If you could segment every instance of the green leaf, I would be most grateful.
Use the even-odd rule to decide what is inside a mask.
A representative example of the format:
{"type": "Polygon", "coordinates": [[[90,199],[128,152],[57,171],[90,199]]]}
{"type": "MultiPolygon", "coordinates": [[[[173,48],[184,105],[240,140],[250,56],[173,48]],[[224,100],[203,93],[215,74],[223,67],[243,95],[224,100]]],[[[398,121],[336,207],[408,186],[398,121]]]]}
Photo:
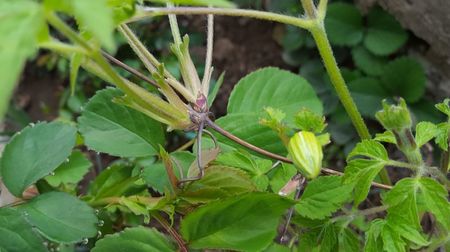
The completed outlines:
{"type": "Polygon", "coordinates": [[[75,53],[71,56],[70,63],[70,83],[71,95],[74,95],[75,91],[77,78],[79,70],[80,67],[84,56],[80,53],[75,53]]]}
{"type": "Polygon", "coordinates": [[[91,185],[89,189],[89,194],[95,199],[99,199],[108,197],[123,196],[127,196],[136,194],[145,190],[144,186],[136,184],[138,177],[133,176],[132,172],[132,168],[124,165],[119,164],[115,164],[107,168],[103,171],[95,179],[91,185]]]}
{"type": "MultiPolygon", "coordinates": [[[[259,123],[260,116],[254,113],[238,114],[229,114],[216,120],[215,122],[224,129],[236,136],[254,145],[271,152],[283,155],[287,153],[286,149],[275,132],[268,127],[264,126],[259,123]]],[[[242,148],[241,146],[226,138],[216,133],[216,136],[221,143],[237,148],[242,148]]],[[[252,152],[250,153],[254,154],[256,153],[252,152]]]]}
{"type": "Polygon", "coordinates": [[[80,241],[84,238],[97,236],[97,227],[98,219],[93,209],[84,202],[73,196],[66,193],[58,192],[50,192],[38,196],[34,198],[26,204],[22,205],[20,209],[26,217],[29,222],[34,226],[47,238],[56,242],[71,243],[80,241]]]}
{"type": "Polygon", "coordinates": [[[22,214],[18,211],[11,208],[0,208],[0,251],[11,252],[15,251],[20,252],[44,252],[48,250],[43,246],[43,241],[33,229],[31,225],[27,222],[22,214]]]}
{"type": "Polygon", "coordinates": [[[134,15],[135,13],[136,0],[107,0],[107,5],[112,9],[114,22],[116,25],[120,24],[134,15]]]}
{"type": "Polygon", "coordinates": [[[419,122],[416,126],[416,131],[415,138],[417,146],[420,147],[427,143],[428,142],[437,135],[438,131],[437,126],[434,124],[430,122],[419,122]]]}
{"type": "Polygon", "coordinates": [[[148,228],[141,226],[137,227],[131,228],[126,229],[122,232],[106,236],[102,239],[98,241],[95,246],[92,250],[92,252],[108,252],[112,251],[119,252],[127,252],[131,251],[136,252],[168,252],[177,251],[172,241],[162,234],[155,229],[148,228]]]}
{"type": "Polygon", "coordinates": [[[266,106],[282,110],[287,116],[288,123],[292,121],[294,114],[304,107],[309,109],[314,112],[322,115],[322,105],[311,86],[306,80],[299,76],[289,72],[272,67],[267,67],[251,73],[239,81],[231,93],[227,109],[229,114],[261,114],[266,106]]]}
{"type": "Polygon", "coordinates": [[[210,201],[217,200],[257,190],[254,184],[247,175],[242,171],[237,169],[224,166],[211,166],[206,169],[204,177],[187,185],[183,190],[183,192],[179,194],[180,198],[185,200],[192,204],[205,203],[210,201]]]}
{"type": "Polygon", "coordinates": [[[45,27],[43,13],[38,3],[32,1],[20,0],[4,0],[0,2],[0,15],[1,19],[0,26],[0,91],[0,121],[2,121],[3,117],[7,110],[9,102],[20,73],[25,64],[26,59],[34,55],[37,48],[38,38],[45,27]]]}
{"type": "Polygon", "coordinates": [[[357,252],[361,251],[360,244],[358,237],[351,229],[347,228],[342,228],[344,229],[341,229],[338,235],[339,251],[357,252]]]}
{"type": "Polygon", "coordinates": [[[389,159],[386,151],[382,144],[373,140],[363,140],[362,142],[357,144],[356,146],[348,156],[347,165],[345,169],[343,180],[345,184],[354,184],[354,201],[355,205],[359,205],[367,196],[372,182],[376,176],[384,167],[389,159]],[[365,157],[370,159],[354,158],[356,157],[365,157]]]}
{"type": "Polygon", "coordinates": [[[293,176],[297,174],[297,170],[294,165],[283,163],[282,162],[281,166],[276,167],[274,173],[271,178],[270,180],[270,184],[271,188],[274,193],[278,193],[292,178],[293,176]]]}
{"type": "Polygon", "coordinates": [[[395,252],[406,252],[406,244],[401,237],[401,236],[396,230],[392,229],[390,225],[384,225],[381,233],[381,237],[383,242],[384,251],[395,252]]]}
{"type": "Polygon", "coordinates": [[[449,220],[450,212],[450,204],[447,199],[448,199],[448,193],[446,189],[440,184],[431,178],[426,178],[424,177],[420,179],[420,183],[419,187],[420,191],[419,197],[422,199],[427,210],[433,214],[437,220],[439,222],[448,230],[450,230],[450,218],[449,220]]]}
{"type": "Polygon", "coordinates": [[[384,142],[389,143],[396,144],[396,142],[395,135],[392,133],[393,132],[388,130],[382,133],[377,133],[374,139],[375,140],[379,142],[384,142]]]}
{"type": "Polygon", "coordinates": [[[5,147],[1,161],[1,173],[6,186],[12,194],[18,197],[22,197],[22,192],[29,186],[38,180],[46,176],[57,168],[61,164],[63,163],[70,154],[75,144],[76,130],[73,126],[59,122],[52,122],[50,123],[41,123],[27,127],[15,135],[5,147]]]}
{"type": "Polygon", "coordinates": [[[272,162],[269,160],[253,157],[248,153],[242,150],[223,154],[217,157],[216,162],[220,164],[237,168],[241,169],[247,172],[257,187],[261,191],[265,191],[269,184],[269,180],[266,174],[272,167],[272,162]]]}
{"type": "Polygon", "coordinates": [[[450,123],[446,122],[445,122],[437,125],[437,133],[435,141],[441,149],[446,151],[448,150],[449,138],[450,127],[450,123]]]}
{"type": "Polygon", "coordinates": [[[394,17],[380,8],[375,8],[368,14],[368,27],[367,34],[364,40],[364,45],[373,53],[377,55],[388,55],[396,51],[405,44],[408,38],[408,34],[395,19],[394,17]]]}
{"type": "Polygon", "coordinates": [[[350,193],[353,188],[349,185],[342,185],[340,176],[321,176],[309,182],[305,190],[295,208],[300,215],[313,219],[322,219],[329,216],[338,209],[341,208],[343,203],[348,201],[350,197],[350,193]]]}
{"type": "Polygon", "coordinates": [[[299,28],[291,25],[285,25],[285,30],[281,39],[281,44],[283,48],[286,52],[292,52],[299,49],[300,48],[305,44],[306,36],[308,35],[306,32],[299,28]]]}
{"type": "Polygon", "coordinates": [[[188,215],[182,220],[181,227],[181,233],[192,249],[200,248],[240,250],[241,251],[259,251],[267,247],[273,240],[276,235],[280,217],[284,214],[286,210],[294,204],[294,202],[274,194],[264,193],[251,193],[210,203],[197,209],[188,215]]]}
{"type": "Polygon", "coordinates": [[[435,105],[436,108],[440,111],[445,114],[449,117],[450,117],[450,105],[449,107],[450,99],[448,98],[446,99],[441,103],[435,105]]]}
{"type": "Polygon", "coordinates": [[[75,150],[68,159],[62,164],[50,175],[44,179],[52,186],[56,187],[62,184],[67,185],[72,184],[76,184],[83,179],[83,178],[92,166],[92,164],[84,155],[81,151],[75,150]]]}
{"type": "Polygon", "coordinates": [[[371,222],[369,229],[366,234],[366,238],[364,251],[367,252],[377,252],[382,251],[383,247],[383,243],[381,239],[381,233],[385,224],[386,224],[385,220],[377,219],[376,219],[371,222]]]}
{"type": "Polygon", "coordinates": [[[216,98],[217,95],[223,83],[225,75],[225,72],[223,72],[219,77],[217,81],[214,84],[213,88],[209,93],[208,98],[207,96],[208,102],[208,107],[211,107],[216,98]]]}
{"type": "Polygon", "coordinates": [[[363,77],[354,80],[348,83],[348,87],[362,115],[367,117],[374,118],[375,113],[381,109],[382,100],[389,96],[388,92],[385,89],[378,79],[373,78],[369,77],[363,77]]]}
{"type": "Polygon", "coordinates": [[[356,66],[367,74],[377,76],[382,74],[383,72],[384,67],[387,63],[388,62],[387,58],[374,55],[370,52],[364,47],[360,46],[359,46],[352,49],[351,53],[356,66]]]}
{"type": "Polygon", "coordinates": [[[161,124],[141,113],[131,108],[116,104],[111,100],[115,97],[122,95],[120,90],[112,88],[99,91],[88,103],[82,114],[78,119],[80,132],[84,138],[86,146],[96,151],[106,153],[114,156],[129,157],[138,157],[154,155],[158,153],[158,145],[164,143],[164,134],[161,124]]]}
{"type": "Polygon", "coordinates": [[[291,249],[289,247],[285,246],[275,243],[272,244],[264,250],[262,251],[265,252],[291,252],[291,249]]]}
{"type": "Polygon", "coordinates": [[[114,23],[113,13],[108,6],[107,0],[72,0],[73,10],[74,14],[82,29],[84,29],[88,31],[97,39],[109,50],[114,50],[115,46],[114,37],[113,39],[114,23]]]}
{"type": "Polygon", "coordinates": [[[323,132],[326,127],[325,118],[307,109],[303,109],[298,113],[296,114],[294,119],[295,121],[295,126],[299,129],[303,131],[310,131],[315,133],[319,133],[323,132]]]}
{"type": "Polygon", "coordinates": [[[327,9],[327,14],[325,20],[325,25],[330,42],[335,45],[342,46],[353,46],[357,44],[362,40],[363,36],[363,26],[361,13],[359,11],[354,5],[345,3],[338,2],[330,4],[327,9]]]}
{"type": "Polygon", "coordinates": [[[336,246],[338,242],[338,233],[337,226],[336,226],[331,223],[326,223],[323,227],[320,234],[320,240],[321,238],[320,245],[320,251],[323,252],[332,252],[337,250],[336,246]]]}
{"type": "Polygon", "coordinates": [[[425,92],[425,88],[426,78],[423,67],[415,60],[407,57],[402,57],[390,62],[385,66],[384,71],[381,77],[382,82],[386,89],[391,92],[392,95],[399,96],[403,97],[407,102],[412,103],[416,102],[423,96],[425,92]]]}
{"type": "MultiPolygon", "coordinates": [[[[140,175],[144,180],[147,184],[159,192],[164,193],[167,189],[171,188],[171,185],[164,164],[160,162],[144,166],[140,175]]],[[[175,152],[170,154],[172,160],[175,167],[181,166],[179,169],[174,169],[174,172],[178,179],[181,179],[180,170],[181,169],[183,172],[183,177],[186,177],[190,166],[194,161],[195,157],[192,153],[188,152],[175,152]]]]}

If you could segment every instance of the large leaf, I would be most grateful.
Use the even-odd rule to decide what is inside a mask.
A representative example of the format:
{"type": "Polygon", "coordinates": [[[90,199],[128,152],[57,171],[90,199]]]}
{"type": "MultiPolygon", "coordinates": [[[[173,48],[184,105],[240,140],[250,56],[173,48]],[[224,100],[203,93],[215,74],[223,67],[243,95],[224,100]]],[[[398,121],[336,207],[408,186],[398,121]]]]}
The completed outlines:
{"type": "Polygon", "coordinates": [[[380,8],[375,8],[368,14],[368,29],[367,34],[364,41],[365,46],[373,53],[377,55],[387,55],[392,53],[396,51],[405,44],[408,38],[408,34],[406,32],[395,19],[395,18],[380,8]]]}
{"type": "Polygon", "coordinates": [[[440,184],[434,180],[429,178],[420,178],[420,192],[419,196],[421,200],[423,200],[424,204],[426,207],[427,211],[431,212],[440,223],[448,230],[450,230],[450,218],[449,220],[450,212],[450,204],[448,201],[448,193],[446,189],[440,184]]]}
{"type": "Polygon", "coordinates": [[[141,113],[130,108],[117,104],[112,101],[113,98],[122,95],[121,91],[113,88],[109,88],[99,92],[90,100],[78,121],[80,130],[85,140],[85,144],[90,148],[96,151],[106,153],[114,156],[129,157],[140,157],[153,155],[157,153],[158,145],[164,143],[164,139],[163,130],[161,124],[141,113]]]}
{"type": "Polygon", "coordinates": [[[413,59],[406,57],[401,57],[389,63],[385,66],[384,71],[381,77],[383,85],[390,91],[392,95],[401,96],[408,102],[412,103],[417,101],[423,96],[425,92],[425,88],[426,78],[423,67],[418,62],[413,59]]]}
{"type": "Polygon", "coordinates": [[[260,251],[269,245],[277,233],[277,227],[281,216],[294,202],[274,194],[262,193],[251,193],[210,203],[204,206],[199,208],[185,217],[181,224],[181,232],[185,240],[189,242],[191,248],[229,249],[243,251],[260,251]]]}
{"type": "Polygon", "coordinates": [[[40,123],[34,126],[29,126],[15,135],[5,148],[3,154],[1,161],[1,173],[5,184],[11,193],[18,197],[22,197],[22,193],[29,185],[46,176],[58,167],[62,163],[63,163],[70,154],[75,144],[76,132],[76,128],[70,125],[58,122],[40,123]]]}
{"type": "Polygon", "coordinates": [[[156,230],[140,226],[138,227],[130,228],[126,229],[122,232],[111,235],[108,235],[104,238],[98,241],[92,251],[93,252],[108,252],[112,251],[119,252],[166,252],[177,251],[172,241],[156,230]]]}
{"type": "Polygon", "coordinates": [[[50,175],[45,178],[48,183],[53,186],[58,186],[62,184],[68,185],[71,184],[75,184],[82,180],[84,176],[89,170],[90,167],[92,167],[92,163],[87,159],[81,151],[75,150],[68,159],[62,164],[50,175]]]}
{"type": "Polygon", "coordinates": [[[370,75],[377,75],[377,76],[382,74],[384,67],[387,62],[387,58],[385,57],[381,57],[374,55],[370,52],[364,47],[363,46],[360,46],[353,48],[351,52],[352,54],[353,60],[356,66],[367,74],[370,75]]]}
{"type": "Polygon", "coordinates": [[[250,179],[249,176],[242,171],[234,168],[223,166],[211,166],[206,169],[204,177],[187,185],[180,194],[181,198],[193,204],[202,203],[225,198],[245,193],[253,191],[256,191],[256,187],[250,179]]]}
{"type": "Polygon", "coordinates": [[[114,26],[114,21],[112,9],[108,7],[107,0],[72,0],[73,10],[75,16],[82,29],[88,31],[96,38],[107,48],[112,51],[115,48],[113,34],[114,26]]]}
{"type": "Polygon", "coordinates": [[[15,85],[27,58],[33,55],[37,48],[38,37],[40,32],[45,31],[44,20],[42,11],[39,5],[33,1],[19,0],[1,0],[0,5],[0,69],[0,121],[2,120],[7,108],[15,85]]]}
{"type": "Polygon", "coordinates": [[[362,40],[363,36],[363,29],[362,16],[359,11],[354,5],[345,3],[337,2],[338,3],[333,3],[328,6],[327,13],[325,21],[325,26],[331,43],[340,46],[345,45],[352,46],[358,44],[362,40]]]}
{"type": "Polygon", "coordinates": [[[350,185],[341,185],[341,178],[337,176],[322,176],[311,181],[307,186],[299,201],[295,207],[296,211],[301,215],[313,219],[322,219],[330,215],[337,210],[342,207],[342,204],[350,199],[350,195],[352,188],[350,185]]]}
{"type": "Polygon", "coordinates": [[[34,198],[29,202],[20,207],[21,210],[31,224],[37,228],[44,236],[53,241],[67,243],[71,243],[80,241],[84,238],[97,236],[98,219],[93,209],[84,202],[73,196],[66,193],[58,192],[49,192],[34,198]]]}
{"type": "Polygon", "coordinates": [[[43,245],[43,241],[33,229],[31,225],[25,220],[23,215],[20,212],[10,208],[0,208],[0,251],[11,252],[42,252],[47,251],[43,245]]]}
{"type": "Polygon", "coordinates": [[[227,110],[229,114],[246,113],[250,113],[257,114],[262,113],[264,108],[269,107],[282,110],[287,116],[287,120],[290,121],[296,112],[300,111],[303,106],[319,114],[322,114],[322,105],[310,84],[303,78],[295,74],[272,67],[267,67],[251,73],[239,81],[233,90],[230,97],[227,110]]]}

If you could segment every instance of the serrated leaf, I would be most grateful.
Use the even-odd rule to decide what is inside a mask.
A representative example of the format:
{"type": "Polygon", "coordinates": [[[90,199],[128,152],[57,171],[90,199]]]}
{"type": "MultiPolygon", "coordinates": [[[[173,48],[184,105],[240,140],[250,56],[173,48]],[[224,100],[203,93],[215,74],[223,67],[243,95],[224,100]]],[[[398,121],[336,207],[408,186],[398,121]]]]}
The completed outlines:
{"type": "Polygon", "coordinates": [[[50,192],[41,195],[34,198],[26,204],[22,205],[20,209],[26,217],[29,222],[34,226],[46,237],[52,241],[66,243],[72,243],[80,241],[84,238],[97,236],[98,219],[93,209],[84,202],[73,196],[66,193],[58,192],[50,192]]]}
{"type": "Polygon", "coordinates": [[[349,185],[342,185],[340,176],[321,176],[309,182],[295,208],[300,215],[313,219],[322,219],[329,216],[334,212],[343,206],[341,205],[350,199],[350,193],[353,188],[349,185]]]}
{"type": "Polygon", "coordinates": [[[411,58],[406,57],[402,57],[388,63],[385,67],[381,77],[382,82],[385,88],[390,91],[392,95],[399,96],[403,97],[406,101],[412,103],[417,101],[423,96],[425,92],[425,88],[426,78],[423,67],[415,60],[411,58]]]}
{"type": "Polygon", "coordinates": [[[114,156],[127,157],[140,157],[153,155],[157,154],[158,145],[164,143],[164,135],[162,127],[160,123],[133,109],[114,103],[111,99],[122,95],[120,90],[112,88],[108,88],[98,92],[87,104],[82,114],[78,119],[79,127],[80,132],[84,138],[86,146],[98,152],[103,152],[114,156]]]}
{"type": "Polygon", "coordinates": [[[377,76],[382,74],[384,68],[387,63],[387,58],[374,55],[365,48],[365,47],[360,46],[358,47],[353,48],[351,52],[353,60],[356,66],[367,74],[377,76]]]}
{"type": "Polygon", "coordinates": [[[394,17],[380,8],[375,8],[371,10],[368,16],[368,27],[367,34],[364,40],[364,45],[373,53],[377,55],[388,55],[396,51],[405,44],[408,38],[408,34],[406,32],[395,19],[394,17]]]}
{"type": "Polygon", "coordinates": [[[294,114],[304,107],[309,109],[314,112],[322,115],[322,105],[311,86],[306,80],[299,76],[289,72],[272,67],[266,67],[251,73],[240,80],[234,88],[230,96],[227,110],[229,114],[243,114],[247,113],[257,114],[261,114],[265,107],[271,107],[275,109],[279,109],[288,115],[287,120],[290,123],[294,114]]]}
{"type": "Polygon", "coordinates": [[[281,166],[276,167],[274,172],[269,182],[272,190],[274,193],[278,193],[291,179],[297,172],[297,170],[294,165],[283,163],[282,162],[281,166]]]}
{"type": "Polygon", "coordinates": [[[406,252],[406,244],[401,237],[399,233],[391,228],[389,225],[384,225],[381,233],[381,237],[383,242],[383,247],[385,251],[394,252],[406,252]]]}
{"type": "Polygon", "coordinates": [[[347,228],[342,228],[344,229],[341,229],[338,235],[339,252],[340,251],[357,252],[361,251],[360,246],[359,238],[358,237],[351,229],[347,228]]]}
{"type": "Polygon", "coordinates": [[[372,182],[376,176],[384,167],[389,159],[387,152],[382,144],[373,140],[364,140],[360,143],[358,143],[348,156],[347,165],[345,169],[343,180],[345,184],[354,184],[354,201],[355,205],[359,205],[367,196],[372,182]],[[368,159],[362,159],[361,157],[370,158],[368,159]],[[354,158],[359,157],[361,158],[354,158]]]}
{"type": "Polygon", "coordinates": [[[391,132],[393,131],[386,131],[382,133],[377,133],[374,139],[376,141],[389,143],[396,144],[396,142],[395,135],[391,132]]]}
{"type": "Polygon", "coordinates": [[[253,191],[256,191],[256,187],[247,174],[240,170],[234,168],[223,166],[211,166],[206,169],[204,177],[187,185],[179,195],[183,199],[193,204],[204,203],[229,197],[253,191]]]}
{"type": "Polygon", "coordinates": [[[113,14],[112,10],[108,6],[107,0],[72,0],[73,11],[76,18],[82,29],[86,29],[88,31],[97,39],[109,50],[114,50],[115,46],[113,35],[114,28],[114,21],[113,14]]]}
{"type": "Polygon", "coordinates": [[[416,126],[416,131],[415,138],[417,146],[420,147],[427,143],[428,142],[437,135],[438,131],[437,126],[434,124],[430,122],[419,122],[416,126]]]}
{"type": "MultiPolygon", "coordinates": [[[[146,165],[142,168],[142,172],[140,176],[146,183],[154,189],[163,194],[167,189],[171,188],[171,186],[164,164],[159,162],[150,165],[146,165]]],[[[181,179],[182,177],[186,177],[190,166],[194,161],[195,157],[193,153],[182,151],[184,152],[175,152],[170,154],[170,156],[174,166],[175,167],[174,172],[178,179],[181,179]],[[180,175],[180,171],[184,171],[181,177],[180,175]]]]}
{"type": "Polygon", "coordinates": [[[449,102],[450,104],[450,99],[448,98],[446,99],[441,103],[436,104],[435,107],[441,112],[445,114],[449,117],[450,117],[450,107],[449,102]]]}
{"type": "Polygon", "coordinates": [[[338,233],[337,226],[336,226],[331,223],[326,223],[323,227],[320,234],[320,240],[321,238],[320,245],[320,252],[332,252],[337,250],[338,238],[338,233]]]}
{"type": "Polygon", "coordinates": [[[294,202],[274,194],[266,193],[251,193],[210,203],[197,209],[188,215],[182,220],[181,227],[181,233],[185,240],[189,242],[191,248],[212,248],[251,251],[259,251],[268,246],[276,235],[280,217],[284,214],[286,210],[294,204],[294,202]]]}
{"type": "Polygon", "coordinates": [[[362,115],[367,117],[374,118],[375,113],[382,109],[382,100],[389,96],[388,92],[385,89],[378,79],[367,77],[363,77],[354,80],[348,83],[348,87],[362,115]]]}
{"type": "Polygon", "coordinates": [[[302,109],[300,112],[295,115],[294,120],[295,126],[299,129],[305,131],[310,131],[316,133],[321,133],[326,128],[325,117],[323,117],[307,109],[302,109]]]}
{"type": "Polygon", "coordinates": [[[92,167],[92,163],[87,159],[81,151],[75,150],[68,159],[62,164],[50,175],[44,179],[52,186],[56,187],[62,184],[68,185],[71,184],[75,184],[82,180],[84,176],[89,170],[90,167],[92,167]]]}
{"type": "Polygon", "coordinates": [[[116,25],[120,24],[129,18],[133,16],[135,12],[136,0],[107,0],[107,5],[112,9],[114,21],[116,25]]]}
{"type": "Polygon", "coordinates": [[[327,8],[327,14],[325,20],[325,25],[330,42],[335,45],[341,46],[345,45],[348,46],[352,46],[358,44],[362,40],[363,36],[363,29],[362,16],[358,9],[352,4],[338,2],[330,4],[327,8]]]}
{"type": "Polygon", "coordinates": [[[141,226],[137,227],[131,228],[126,229],[122,232],[106,236],[102,239],[96,242],[95,246],[92,250],[92,252],[108,252],[112,251],[121,252],[127,252],[131,251],[136,252],[168,252],[175,251],[176,249],[172,241],[164,235],[159,232],[155,229],[152,229],[141,226]]]}
{"type": "Polygon", "coordinates": [[[380,219],[376,219],[371,222],[369,229],[366,233],[366,238],[364,250],[366,252],[378,252],[382,250],[383,248],[383,244],[381,238],[381,233],[385,224],[385,221],[380,219]]]}
{"type": "Polygon", "coordinates": [[[18,197],[22,197],[22,192],[29,186],[38,180],[46,176],[57,168],[61,164],[63,163],[70,154],[75,144],[76,132],[76,128],[70,125],[59,122],[52,122],[50,123],[40,123],[33,126],[29,126],[17,133],[5,147],[1,161],[1,172],[4,184],[12,194],[18,197]]]}
{"type": "Polygon", "coordinates": [[[448,193],[446,189],[440,184],[431,178],[426,178],[424,177],[420,179],[420,186],[419,184],[420,192],[419,196],[425,204],[427,210],[432,213],[441,224],[446,227],[447,230],[450,230],[450,218],[449,220],[450,212],[450,204],[447,199],[448,199],[448,193]]]}
{"type": "Polygon", "coordinates": [[[450,123],[446,122],[445,122],[437,125],[437,133],[435,141],[441,149],[446,151],[448,150],[449,140],[450,127],[450,123]]]}
{"type": "Polygon", "coordinates": [[[22,214],[18,211],[11,208],[0,208],[0,251],[11,252],[44,252],[48,250],[43,246],[43,241],[33,229],[31,225],[27,222],[22,214]]]}
{"type": "Polygon", "coordinates": [[[38,3],[32,1],[20,0],[4,0],[0,2],[0,15],[1,19],[0,26],[0,58],[0,92],[0,122],[8,108],[9,102],[20,73],[25,64],[26,59],[34,55],[37,48],[40,32],[46,28],[42,10],[38,3]]]}

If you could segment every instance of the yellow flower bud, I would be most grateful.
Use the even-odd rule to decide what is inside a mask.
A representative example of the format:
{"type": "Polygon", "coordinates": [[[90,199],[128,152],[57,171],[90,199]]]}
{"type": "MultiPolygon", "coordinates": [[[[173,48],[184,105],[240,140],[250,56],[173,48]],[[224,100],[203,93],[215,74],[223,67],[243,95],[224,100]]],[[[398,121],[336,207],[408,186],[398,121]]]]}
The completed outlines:
{"type": "Polygon", "coordinates": [[[297,168],[303,175],[309,179],[315,178],[319,175],[322,165],[323,154],[321,145],[314,133],[306,131],[300,131],[295,134],[290,140],[288,146],[288,151],[294,163],[297,168]]]}

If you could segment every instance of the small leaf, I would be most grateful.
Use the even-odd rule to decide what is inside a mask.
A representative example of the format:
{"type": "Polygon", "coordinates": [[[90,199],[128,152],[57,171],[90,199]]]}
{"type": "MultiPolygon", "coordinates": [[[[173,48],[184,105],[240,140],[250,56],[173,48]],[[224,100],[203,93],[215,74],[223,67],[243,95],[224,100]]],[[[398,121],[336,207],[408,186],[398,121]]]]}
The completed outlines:
{"type": "Polygon", "coordinates": [[[279,192],[291,179],[297,172],[297,170],[294,165],[283,163],[282,162],[281,166],[275,167],[275,171],[270,180],[270,184],[271,188],[274,193],[279,193],[279,192]]]}
{"type": "Polygon", "coordinates": [[[177,251],[172,241],[164,235],[159,232],[155,229],[152,229],[141,226],[138,227],[130,228],[126,229],[122,232],[106,236],[102,239],[96,242],[95,246],[92,250],[92,252],[108,252],[112,251],[119,252],[127,252],[131,251],[136,252],[168,252],[177,251]]]}
{"type": "Polygon", "coordinates": [[[103,152],[114,156],[127,157],[140,157],[154,155],[157,153],[158,145],[164,143],[164,136],[161,124],[141,113],[130,108],[112,102],[112,99],[123,94],[117,89],[110,88],[100,91],[88,102],[82,114],[78,119],[79,129],[85,141],[87,147],[99,152],[103,152]]]}
{"type": "Polygon", "coordinates": [[[303,131],[310,131],[316,133],[320,133],[324,131],[326,127],[325,118],[309,110],[304,108],[300,112],[296,114],[294,120],[295,126],[299,129],[303,131]]]}
{"type": "Polygon", "coordinates": [[[338,209],[342,207],[342,204],[350,199],[350,194],[352,187],[348,185],[342,185],[340,176],[321,176],[309,182],[305,190],[295,208],[300,215],[313,219],[322,219],[329,216],[338,209]]]}
{"type": "Polygon", "coordinates": [[[374,139],[375,141],[396,144],[396,142],[395,135],[392,133],[393,132],[388,130],[382,133],[377,133],[374,139]]]}
{"type": "Polygon", "coordinates": [[[211,107],[216,98],[217,95],[219,91],[221,86],[222,86],[224,80],[225,72],[223,72],[219,77],[217,81],[215,83],[213,88],[210,92],[208,96],[208,107],[211,107]]]}
{"type": "MultiPolygon", "coordinates": [[[[160,162],[149,165],[145,165],[142,169],[141,177],[147,184],[159,192],[164,193],[167,189],[172,188],[164,165],[160,162]]],[[[180,179],[187,176],[188,170],[190,166],[194,161],[195,157],[192,153],[188,152],[175,152],[170,154],[174,167],[175,167],[174,172],[178,179],[180,179]],[[184,172],[180,177],[180,170],[184,172]]]]}
{"type": "Polygon", "coordinates": [[[365,48],[361,46],[352,49],[351,53],[352,53],[353,60],[358,68],[365,72],[366,74],[371,75],[377,76],[382,74],[384,68],[387,63],[387,58],[374,55],[365,48]]]}
{"type": "Polygon", "coordinates": [[[342,228],[344,229],[341,229],[338,235],[339,251],[348,251],[357,252],[361,251],[360,247],[360,243],[358,237],[351,229],[347,228],[342,228]]]}
{"type": "Polygon", "coordinates": [[[280,217],[284,214],[286,210],[294,204],[294,202],[274,194],[264,193],[251,193],[210,203],[197,209],[188,215],[182,220],[181,227],[181,233],[185,240],[188,241],[192,249],[200,248],[204,249],[209,248],[225,249],[245,251],[260,251],[267,247],[273,240],[276,235],[280,217]]]}
{"type": "Polygon", "coordinates": [[[97,235],[97,227],[98,219],[93,209],[84,202],[75,197],[65,193],[59,192],[49,192],[34,198],[26,204],[22,205],[20,209],[31,224],[37,228],[44,236],[51,240],[56,242],[71,243],[80,241],[84,238],[89,237],[93,237],[97,235]]]}
{"type": "Polygon", "coordinates": [[[448,150],[449,140],[450,127],[450,123],[446,122],[445,122],[437,125],[437,133],[435,141],[441,149],[446,151],[448,150]]]}
{"type": "Polygon", "coordinates": [[[74,95],[75,91],[77,78],[79,69],[80,67],[84,56],[82,54],[78,53],[74,53],[71,57],[70,62],[70,85],[71,95],[74,95]]]}
{"type": "Polygon", "coordinates": [[[450,204],[447,199],[448,199],[448,193],[446,189],[440,184],[434,180],[430,178],[424,178],[426,177],[420,179],[420,192],[419,196],[423,201],[426,207],[427,211],[431,212],[440,223],[445,226],[447,230],[450,230],[450,218],[449,220],[450,212],[450,204]]]}
{"type": "Polygon", "coordinates": [[[345,45],[349,46],[353,46],[357,44],[362,40],[363,36],[363,26],[361,13],[359,11],[355,6],[351,4],[338,2],[330,4],[327,9],[327,13],[325,21],[325,26],[331,43],[335,45],[341,46],[345,45]]]}
{"type": "Polygon", "coordinates": [[[98,0],[94,1],[88,0],[72,0],[73,10],[75,16],[82,28],[87,30],[105,46],[109,50],[114,50],[115,46],[113,35],[114,27],[113,11],[108,7],[107,0],[98,0]]]}
{"type": "Polygon", "coordinates": [[[377,252],[382,251],[383,247],[383,243],[381,239],[381,233],[385,224],[385,221],[380,219],[376,219],[371,222],[369,229],[366,234],[366,238],[364,251],[367,252],[377,252]]]}
{"type": "Polygon", "coordinates": [[[382,83],[387,90],[391,92],[392,95],[399,96],[403,97],[407,102],[412,103],[416,102],[423,96],[425,92],[425,88],[426,78],[424,70],[420,63],[413,59],[406,57],[402,57],[388,63],[385,67],[381,77],[382,83]]]}
{"type": "Polygon", "coordinates": [[[436,108],[440,111],[445,114],[449,117],[450,117],[450,105],[449,107],[450,99],[448,98],[446,99],[441,103],[435,105],[436,108]]]}
{"type": "Polygon", "coordinates": [[[396,51],[405,44],[408,38],[408,34],[406,32],[395,19],[395,18],[380,8],[375,8],[368,14],[368,29],[367,34],[364,40],[364,45],[373,53],[377,55],[388,55],[396,51]]]}
{"type": "Polygon", "coordinates": [[[211,166],[206,169],[204,177],[187,185],[180,194],[181,199],[183,199],[193,204],[204,203],[229,197],[257,190],[254,184],[246,174],[242,171],[237,169],[224,166],[211,166]]]}
{"type": "Polygon", "coordinates": [[[5,147],[1,161],[1,165],[3,181],[11,193],[18,197],[22,197],[22,192],[29,186],[38,180],[46,176],[57,168],[61,164],[63,163],[70,154],[75,144],[76,130],[73,126],[59,122],[53,122],[49,123],[40,123],[33,126],[29,126],[17,133],[5,147]]]}
{"type": "Polygon", "coordinates": [[[381,161],[387,161],[389,160],[387,152],[383,145],[375,141],[371,140],[363,140],[361,143],[357,144],[357,145],[348,156],[347,158],[348,160],[354,157],[358,156],[362,156],[381,161]]]}
{"type": "Polygon", "coordinates": [[[10,252],[14,251],[21,252],[44,252],[48,250],[43,246],[43,241],[33,229],[31,225],[27,222],[22,214],[18,211],[14,209],[10,208],[0,208],[0,251],[10,252]]]}
{"type": "Polygon", "coordinates": [[[437,135],[438,131],[437,126],[430,122],[419,122],[416,126],[416,133],[415,138],[417,146],[420,147],[427,143],[428,142],[437,135]]]}
{"type": "Polygon", "coordinates": [[[67,185],[71,184],[75,184],[82,180],[84,176],[89,170],[90,167],[92,167],[92,163],[86,158],[82,152],[75,150],[68,159],[55,170],[54,173],[46,177],[45,179],[51,186],[56,187],[62,184],[67,185]]]}

